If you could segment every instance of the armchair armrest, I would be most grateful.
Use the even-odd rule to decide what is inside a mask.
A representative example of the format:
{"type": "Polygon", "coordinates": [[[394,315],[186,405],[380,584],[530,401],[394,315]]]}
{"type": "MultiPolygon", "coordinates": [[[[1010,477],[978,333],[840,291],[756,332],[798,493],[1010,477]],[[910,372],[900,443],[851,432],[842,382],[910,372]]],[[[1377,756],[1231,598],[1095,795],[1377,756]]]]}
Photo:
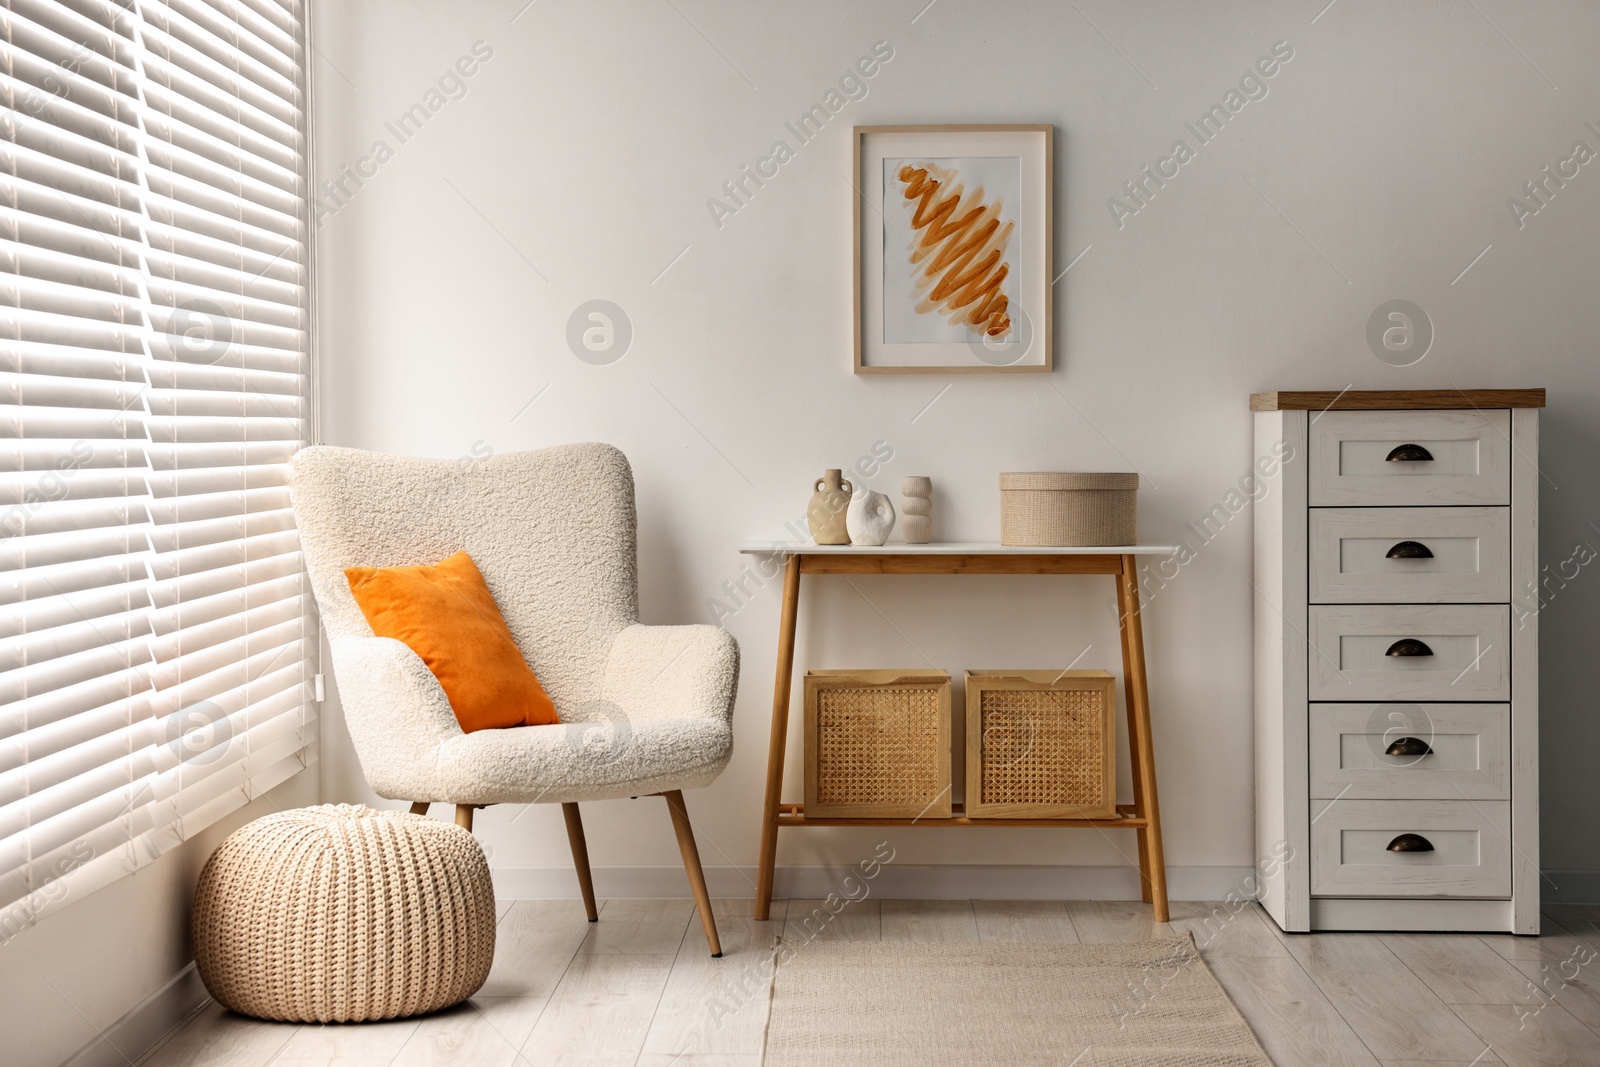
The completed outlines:
{"type": "Polygon", "coordinates": [[[634,623],[620,632],[614,640],[605,670],[601,699],[622,709],[634,721],[705,718],[726,726],[730,724],[739,676],[739,645],[722,627],[707,625],[652,626],[634,623]]]}
{"type": "Polygon", "coordinates": [[[436,754],[446,741],[463,735],[458,722],[440,683],[417,654],[397,639],[376,637],[349,637],[330,640],[335,677],[352,743],[370,786],[382,797],[415,801],[445,799],[436,754]]]}

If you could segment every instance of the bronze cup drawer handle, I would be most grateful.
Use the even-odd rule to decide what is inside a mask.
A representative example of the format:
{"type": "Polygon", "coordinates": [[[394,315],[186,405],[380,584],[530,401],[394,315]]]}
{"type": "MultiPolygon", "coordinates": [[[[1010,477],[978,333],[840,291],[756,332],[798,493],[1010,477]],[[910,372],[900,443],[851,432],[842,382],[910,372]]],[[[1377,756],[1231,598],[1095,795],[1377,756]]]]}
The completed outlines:
{"type": "Polygon", "coordinates": [[[1426,657],[1435,655],[1433,651],[1426,643],[1416,639],[1407,638],[1397,641],[1388,648],[1386,655],[1390,657],[1426,657]]]}
{"type": "Polygon", "coordinates": [[[1390,548],[1386,554],[1387,559],[1427,559],[1434,558],[1432,551],[1425,545],[1416,541],[1409,540],[1398,543],[1390,548]]]}
{"type": "Polygon", "coordinates": [[[1429,462],[1434,460],[1433,455],[1423,446],[1413,443],[1406,443],[1395,447],[1386,455],[1386,462],[1429,462]]]}
{"type": "Polygon", "coordinates": [[[1387,850],[1393,852],[1430,852],[1435,851],[1434,846],[1423,836],[1412,833],[1407,833],[1395,837],[1387,846],[1387,850]]]}
{"type": "Polygon", "coordinates": [[[1432,755],[1433,751],[1428,743],[1420,738],[1410,737],[1403,737],[1390,744],[1385,751],[1385,755],[1395,757],[1421,757],[1432,755]]]}

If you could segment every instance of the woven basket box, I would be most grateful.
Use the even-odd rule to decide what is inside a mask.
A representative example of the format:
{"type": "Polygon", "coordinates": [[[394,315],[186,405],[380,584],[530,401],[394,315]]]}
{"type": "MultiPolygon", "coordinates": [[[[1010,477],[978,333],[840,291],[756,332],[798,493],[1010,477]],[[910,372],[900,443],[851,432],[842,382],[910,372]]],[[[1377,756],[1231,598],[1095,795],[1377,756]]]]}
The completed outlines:
{"type": "Polygon", "coordinates": [[[1130,546],[1136,544],[1136,496],[1140,475],[1127,473],[1014,472],[1000,474],[1001,506],[1001,544],[1011,546],[1130,546]]]}
{"type": "Polygon", "coordinates": [[[805,814],[809,817],[949,817],[951,813],[951,677],[944,671],[858,670],[812,670],[804,675],[805,814]]]}
{"type": "Polygon", "coordinates": [[[1069,671],[966,671],[966,816],[973,818],[1107,818],[1115,816],[1115,681],[1108,672],[1096,670],[1069,671]]]}

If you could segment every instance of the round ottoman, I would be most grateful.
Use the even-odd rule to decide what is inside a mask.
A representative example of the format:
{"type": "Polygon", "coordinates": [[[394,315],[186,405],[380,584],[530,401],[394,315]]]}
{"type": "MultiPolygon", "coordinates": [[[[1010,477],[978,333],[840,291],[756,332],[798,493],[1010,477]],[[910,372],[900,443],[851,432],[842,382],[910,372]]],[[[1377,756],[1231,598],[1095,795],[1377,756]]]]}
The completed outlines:
{"type": "Polygon", "coordinates": [[[468,998],[486,981],[494,953],[496,913],[489,868],[473,835],[453,824],[407,813],[347,805],[326,805],[270,815],[248,824],[227,838],[210,858],[200,876],[192,917],[197,969],[214,999],[237,1012],[263,1019],[323,1023],[391,1019],[440,1010],[468,998]]]}

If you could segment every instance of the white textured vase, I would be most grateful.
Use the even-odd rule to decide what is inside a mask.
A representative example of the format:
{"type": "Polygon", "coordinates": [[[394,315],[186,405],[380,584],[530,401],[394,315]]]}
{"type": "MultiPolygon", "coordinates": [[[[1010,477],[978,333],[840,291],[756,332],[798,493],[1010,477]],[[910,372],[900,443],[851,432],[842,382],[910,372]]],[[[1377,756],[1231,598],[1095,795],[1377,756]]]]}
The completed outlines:
{"type": "Polygon", "coordinates": [[[863,487],[854,490],[846,516],[846,525],[851,544],[861,546],[880,546],[885,543],[894,526],[896,517],[893,505],[885,495],[863,487]]]}

